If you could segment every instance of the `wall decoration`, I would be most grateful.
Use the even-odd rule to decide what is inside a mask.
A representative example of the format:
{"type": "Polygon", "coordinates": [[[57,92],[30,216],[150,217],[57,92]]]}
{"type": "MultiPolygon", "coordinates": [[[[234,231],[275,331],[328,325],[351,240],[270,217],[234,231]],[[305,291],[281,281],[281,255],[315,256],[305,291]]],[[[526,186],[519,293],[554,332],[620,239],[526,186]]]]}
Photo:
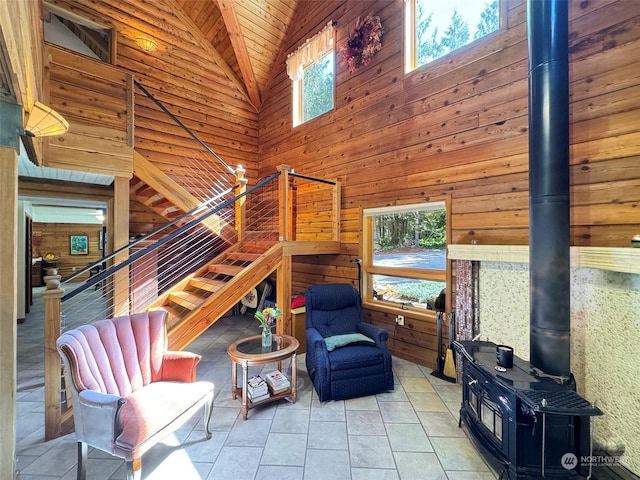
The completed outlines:
{"type": "Polygon", "coordinates": [[[88,235],[70,235],[70,251],[71,255],[88,255],[88,235]]]}
{"type": "Polygon", "coordinates": [[[356,22],[356,26],[350,34],[346,44],[342,49],[342,58],[343,64],[347,65],[352,73],[361,66],[368,65],[375,54],[382,49],[381,38],[384,31],[379,17],[369,15],[361,21],[359,17],[356,22]]]}

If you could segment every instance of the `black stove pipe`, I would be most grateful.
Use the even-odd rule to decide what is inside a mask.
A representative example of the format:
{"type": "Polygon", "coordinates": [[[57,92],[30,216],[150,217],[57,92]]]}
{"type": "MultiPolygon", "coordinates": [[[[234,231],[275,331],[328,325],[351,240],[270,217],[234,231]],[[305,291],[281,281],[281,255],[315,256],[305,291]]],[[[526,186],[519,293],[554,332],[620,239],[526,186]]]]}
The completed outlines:
{"type": "Polygon", "coordinates": [[[546,374],[562,377],[570,377],[570,300],[569,131],[568,36],[568,0],[528,0],[527,10],[529,61],[529,196],[530,324],[530,361],[533,367],[546,374]]]}

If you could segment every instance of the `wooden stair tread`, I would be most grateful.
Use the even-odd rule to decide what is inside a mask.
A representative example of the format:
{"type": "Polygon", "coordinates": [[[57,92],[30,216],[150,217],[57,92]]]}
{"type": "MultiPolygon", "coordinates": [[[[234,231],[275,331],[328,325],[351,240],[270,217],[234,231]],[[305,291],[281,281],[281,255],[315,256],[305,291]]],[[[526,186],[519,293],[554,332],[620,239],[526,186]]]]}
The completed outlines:
{"type": "Polygon", "coordinates": [[[130,194],[135,195],[137,191],[145,185],[147,185],[143,181],[134,176],[131,181],[130,184],[130,194]]]}
{"type": "Polygon", "coordinates": [[[168,313],[166,323],[166,327],[168,331],[169,331],[182,320],[182,315],[177,311],[167,304],[162,306],[154,307],[149,308],[149,311],[162,310],[166,311],[168,313]]]}
{"type": "Polygon", "coordinates": [[[210,264],[208,267],[208,271],[213,273],[217,273],[232,276],[234,276],[240,273],[244,268],[243,266],[232,265],[220,264],[210,264]]]}
{"type": "Polygon", "coordinates": [[[279,231],[273,231],[265,230],[263,231],[259,230],[254,231],[245,231],[244,238],[249,241],[258,240],[264,240],[279,241],[279,231]]]}
{"type": "Polygon", "coordinates": [[[246,254],[256,254],[261,255],[265,253],[273,244],[266,245],[262,248],[253,244],[245,244],[243,243],[241,247],[235,253],[246,254]]]}
{"type": "Polygon", "coordinates": [[[204,302],[205,298],[190,292],[181,291],[177,292],[173,292],[169,294],[169,300],[189,310],[193,310],[199,306],[204,302]]]}
{"type": "Polygon", "coordinates": [[[170,220],[172,214],[174,218],[179,215],[179,209],[171,205],[168,205],[164,207],[159,206],[155,206],[149,207],[154,211],[166,219],[170,220]]]}
{"type": "Polygon", "coordinates": [[[160,193],[159,192],[151,193],[150,191],[150,195],[142,197],[138,196],[139,199],[146,205],[150,207],[154,207],[157,203],[164,201],[166,201],[165,197],[160,193]]]}
{"type": "Polygon", "coordinates": [[[136,189],[135,196],[144,204],[145,200],[158,195],[158,192],[154,189],[146,184],[136,189]]]}
{"type": "Polygon", "coordinates": [[[230,252],[227,256],[228,259],[247,261],[255,261],[259,259],[259,258],[263,255],[259,253],[237,252],[230,252]]]}
{"type": "Polygon", "coordinates": [[[203,277],[193,277],[189,282],[190,285],[196,288],[207,291],[212,293],[216,292],[224,286],[226,282],[219,280],[211,279],[203,277]]]}

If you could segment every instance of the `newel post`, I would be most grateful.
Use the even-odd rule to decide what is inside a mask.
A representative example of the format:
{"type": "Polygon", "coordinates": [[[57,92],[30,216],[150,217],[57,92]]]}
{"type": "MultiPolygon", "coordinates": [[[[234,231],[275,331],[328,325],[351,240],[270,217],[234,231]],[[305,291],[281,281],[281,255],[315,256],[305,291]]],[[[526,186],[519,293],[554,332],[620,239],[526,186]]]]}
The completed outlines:
{"type": "MultiPolygon", "coordinates": [[[[246,225],[246,196],[241,196],[235,203],[235,227],[239,242],[242,241],[245,235],[246,225]]],[[[238,196],[246,192],[246,186],[248,181],[245,176],[246,170],[239,164],[236,170],[236,186],[235,195],[238,196]]]]}
{"type": "MultiPolygon", "coordinates": [[[[291,286],[291,255],[283,255],[280,266],[276,270],[276,303],[280,308],[282,312],[282,316],[278,319],[276,330],[277,334],[291,334],[290,302],[291,286]]],[[[281,172],[279,180],[279,241],[286,241],[292,240],[291,229],[291,223],[292,214],[290,206],[291,201],[290,192],[290,179],[289,174],[291,167],[287,165],[280,165],[277,170],[281,172]]]]}
{"type": "Polygon", "coordinates": [[[280,165],[277,170],[281,172],[279,183],[279,241],[285,241],[290,240],[290,214],[289,175],[289,171],[291,171],[291,167],[287,165],[280,165]]]}
{"type": "Polygon", "coordinates": [[[334,220],[333,233],[333,241],[340,242],[341,220],[341,184],[339,179],[336,179],[335,183],[333,187],[332,197],[333,205],[334,220]]]}
{"type": "Polygon", "coordinates": [[[47,288],[42,293],[44,301],[44,360],[45,406],[45,440],[56,438],[61,435],[61,359],[56,348],[56,341],[61,332],[61,299],[65,292],[60,286],[60,276],[57,272],[44,277],[47,288]]]}

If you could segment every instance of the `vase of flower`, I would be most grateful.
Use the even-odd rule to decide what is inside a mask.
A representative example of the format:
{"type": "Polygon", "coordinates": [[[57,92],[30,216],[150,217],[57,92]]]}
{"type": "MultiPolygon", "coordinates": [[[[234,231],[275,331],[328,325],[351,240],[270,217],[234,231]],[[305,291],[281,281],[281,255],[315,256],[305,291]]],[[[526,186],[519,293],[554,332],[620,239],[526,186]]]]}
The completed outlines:
{"type": "Polygon", "coordinates": [[[269,307],[255,313],[255,318],[258,319],[262,328],[262,347],[271,347],[272,343],[272,333],[271,329],[276,323],[277,318],[283,314],[277,307],[269,307]]]}
{"type": "Polygon", "coordinates": [[[262,347],[271,347],[272,343],[272,332],[270,327],[263,327],[262,332],[262,347]]]}

